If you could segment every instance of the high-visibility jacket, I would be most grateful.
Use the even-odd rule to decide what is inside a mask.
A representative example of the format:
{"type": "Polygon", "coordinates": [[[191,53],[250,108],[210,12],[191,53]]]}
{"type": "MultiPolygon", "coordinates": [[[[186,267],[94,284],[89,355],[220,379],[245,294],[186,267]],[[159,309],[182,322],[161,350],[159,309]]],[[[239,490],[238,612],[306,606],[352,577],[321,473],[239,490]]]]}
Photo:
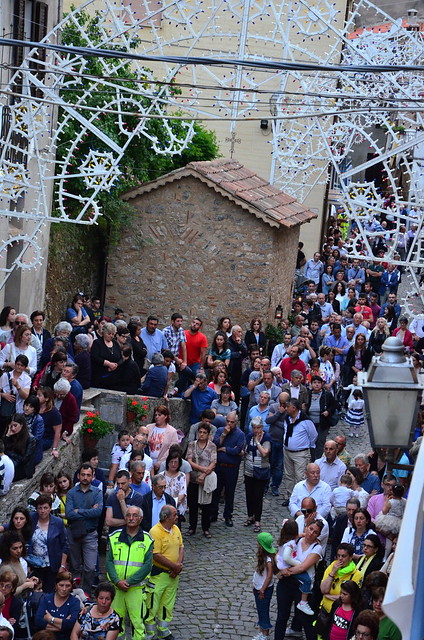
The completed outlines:
{"type": "MultiPolygon", "coordinates": [[[[130,541],[125,527],[110,534],[109,539],[109,548],[106,561],[110,560],[113,564],[113,568],[116,573],[118,580],[129,580],[130,583],[141,585],[149,575],[151,569],[153,540],[149,534],[140,528],[138,534],[130,541]],[[135,574],[138,574],[136,583],[134,583],[135,574]]],[[[108,578],[114,583],[113,576],[111,577],[108,570],[108,578]]]]}

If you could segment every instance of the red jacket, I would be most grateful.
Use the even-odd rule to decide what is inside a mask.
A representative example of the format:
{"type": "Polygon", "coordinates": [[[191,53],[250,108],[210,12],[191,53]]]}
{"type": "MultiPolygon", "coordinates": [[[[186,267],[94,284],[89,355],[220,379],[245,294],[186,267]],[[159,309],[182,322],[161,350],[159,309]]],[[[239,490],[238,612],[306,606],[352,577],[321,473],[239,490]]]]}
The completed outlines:
{"type": "Polygon", "coordinates": [[[72,434],[74,425],[78,419],[79,411],[77,402],[73,394],[70,391],[63,400],[59,410],[62,417],[62,429],[61,434],[65,431],[70,435],[72,434]]]}
{"type": "MultiPolygon", "coordinates": [[[[406,328],[405,335],[403,341],[404,346],[413,349],[414,345],[411,331],[407,330],[406,328]]],[[[392,335],[395,336],[399,333],[400,329],[400,327],[399,327],[394,330],[392,335]]]]}

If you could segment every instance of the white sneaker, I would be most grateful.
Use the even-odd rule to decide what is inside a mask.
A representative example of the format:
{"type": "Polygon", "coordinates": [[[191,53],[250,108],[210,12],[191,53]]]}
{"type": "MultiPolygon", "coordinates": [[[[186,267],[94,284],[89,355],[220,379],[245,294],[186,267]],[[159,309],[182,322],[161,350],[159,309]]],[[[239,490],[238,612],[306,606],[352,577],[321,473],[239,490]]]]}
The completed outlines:
{"type": "Polygon", "coordinates": [[[267,636],[266,636],[261,632],[255,636],[252,640],[266,640],[267,636]]]}
{"type": "Polygon", "coordinates": [[[304,613],[308,615],[315,615],[313,610],[311,608],[307,602],[304,602],[302,601],[298,603],[297,608],[304,613]]]}
{"type": "Polygon", "coordinates": [[[288,636],[297,637],[301,637],[303,636],[302,631],[296,631],[291,628],[292,627],[287,627],[285,635],[288,636]]]}
{"type": "Polygon", "coordinates": [[[359,438],[359,434],[356,433],[355,436],[357,438],[359,438]]]}
{"type": "Polygon", "coordinates": [[[349,437],[353,437],[353,433],[351,432],[349,432],[348,435],[349,437]]]}

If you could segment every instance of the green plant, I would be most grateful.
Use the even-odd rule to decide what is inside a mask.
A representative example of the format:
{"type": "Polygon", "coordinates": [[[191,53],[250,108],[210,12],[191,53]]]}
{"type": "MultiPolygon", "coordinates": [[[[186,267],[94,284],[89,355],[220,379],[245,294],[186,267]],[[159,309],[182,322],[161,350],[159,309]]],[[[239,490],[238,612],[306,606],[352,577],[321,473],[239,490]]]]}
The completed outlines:
{"type": "Polygon", "coordinates": [[[89,411],[84,418],[81,429],[81,433],[88,436],[92,438],[101,438],[114,431],[115,427],[116,426],[100,418],[100,414],[97,412],[91,412],[89,411]]]}
{"type": "Polygon", "coordinates": [[[134,420],[134,424],[137,426],[146,419],[148,411],[147,398],[142,396],[141,401],[136,400],[135,398],[127,397],[127,411],[134,413],[135,417],[134,420]]]}
{"type": "MultiPolygon", "coordinates": [[[[104,133],[125,150],[119,164],[120,174],[110,189],[99,194],[98,200],[102,215],[98,221],[99,231],[105,236],[104,243],[106,255],[116,246],[125,231],[130,229],[135,213],[134,208],[119,197],[125,192],[194,161],[213,159],[219,154],[219,147],[215,133],[206,129],[199,123],[194,124],[194,136],[188,146],[179,153],[159,154],[154,149],[150,139],[157,139],[157,144],[166,148],[169,144],[170,130],[175,138],[183,137],[190,116],[187,121],[176,119],[164,124],[161,118],[150,118],[146,124],[146,135],[135,136],[129,145],[115,114],[104,111],[104,104],[116,106],[116,94],[110,83],[122,87],[124,96],[126,91],[138,91],[143,80],[133,70],[130,63],[119,58],[119,46],[109,45],[108,49],[116,49],[117,57],[108,59],[109,77],[104,81],[104,69],[100,59],[91,55],[83,61],[75,62],[72,69],[73,75],[66,76],[61,96],[71,104],[83,98],[86,106],[97,110],[95,121],[96,128],[104,133]]],[[[66,23],[61,34],[63,45],[86,47],[92,43],[102,46],[104,34],[101,27],[102,15],[98,10],[93,16],[85,11],[79,11],[77,23],[70,21],[66,23]]],[[[63,161],[67,154],[69,147],[81,132],[83,125],[76,119],[69,120],[62,126],[62,122],[68,112],[60,108],[58,116],[58,125],[62,127],[61,142],[56,151],[58,160],[63,161]]],[[[103,150],[96,135],[88,130],[74,150],[72,158],[69,162],[69,173],[80,173],[79,168],[91,150],[103,150]]],[[[77,216],[82,206],[78,199],[73,198],[71,194],[90,195],[90,189],[82,176],[67,179],[67,213],[72,218],[77,216]]],[[[123,102],[122,106],[130,111],[124,120],[128,132],[138,126],[141,115],[134,115],[134,105],[123,102]]],[[[158,115],[149,98],[139,93],[140,105],[149,109],[151,116],[158,115]]],[[[182,93],[176,85],[170,89],[173,94],[182,93]]],[[[135,38],[130,45],[135,50],[139,43],[135,38]]],[[[148,69],[146,69],[146,86],[150,83],[148,69]]],[[[174,116],[185,116],[182,112],[176,111],[174,116]]]]}
{"type": "Polygon", "coordinates": [[[275,326],[269,323],[266,327],[265,332],[266,337],[268,341],[277,344],[282,343],[283,341],[284,332],[282,330],[279,326],[275,326]]]}

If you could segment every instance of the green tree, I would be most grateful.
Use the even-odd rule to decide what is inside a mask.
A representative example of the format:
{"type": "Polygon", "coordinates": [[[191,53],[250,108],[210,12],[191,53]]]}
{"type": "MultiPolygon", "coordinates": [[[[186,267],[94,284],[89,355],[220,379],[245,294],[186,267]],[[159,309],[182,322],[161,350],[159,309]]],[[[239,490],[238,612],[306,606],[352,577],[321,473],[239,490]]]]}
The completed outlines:
{"type": "MultiPolygon", "coordinates": [[[[189,162],[199,160],[210,160],[217,156],[219,149],[214,133],[195,123],[194,128],[195,134],[189,146],[177,155],[164,155],[156,153],[149,138],[143,135],[133,137],[120,162],[121,174],[109,191],[100,192],[99,201],[103,214],[99,221],[100,229],[105,235],[106,243],[113,245],[121,232],[131,221],[134,209],[119,198],[123,192],[185,165],[189,162]]],[[[150,82],[148,76],[141,78],[132,70],[130,61],[119,58],[108,58],[109,77],[105,78],[105,71],[100,58],[91,56],[73,65],[73,72],[85,76],[73,75],[66,76],[61,95],[71,104],[81,101],[87,106],[98,109],[95,125],[120,146],[124,146],[127,138],[119,126],[117,115],[105,112],[105,107],[116,108],[115,91],[110,82],[123,88],[123,96],[128,96],[127,90],[138,92],[138,102],[142,107],[152,106],[150,100],[139,92],[140,84],[150,82]]],[[[100,12],[93,15],[81,10],[77,24],[68,20],[62,32],[62,44],[85,47],[102,44],[104,34],[100,28],[100,12]]],[[[102,142],[89,130],[70,161],[70,173],[77,172],[90,150],[103,151],[102,142]]],[[[57,159],[63,162],[69,147],[81,132],[82,125],[75,119],[69,120],[63,128],[57,150],[57,159]]],[[[169,131],[160,118],[148,119],[147,132],[166,148],[168,141],[169,131]]],[[[90,191],[82,178],[75,177],[67,181],[67,194],[90,195],[90,191]]],[[[79,213],[82,204],[71,197],[67,199],[68,213],[71,217],[79,213]]],[[[182,120],[173,119],[167,122],[173,133],[178,134],[188,124],[182,120]]],[[[129,115],[125,117],[125,127],[131,131],[138,126],[140,115],[129,115]]],[[[121,108],[135,112],[133,99],[119,103],[121,108]]],[[[62,109],[59,113],[59,124],[64,116],[62,109]]],[[[136,50],[137,40],[130,44],[136,50]]],[[[172,87],[173,93],[179,93],[178,88],[172,87]]],[[[107,47],[120,51],[118,47],[107,47]]]]}

